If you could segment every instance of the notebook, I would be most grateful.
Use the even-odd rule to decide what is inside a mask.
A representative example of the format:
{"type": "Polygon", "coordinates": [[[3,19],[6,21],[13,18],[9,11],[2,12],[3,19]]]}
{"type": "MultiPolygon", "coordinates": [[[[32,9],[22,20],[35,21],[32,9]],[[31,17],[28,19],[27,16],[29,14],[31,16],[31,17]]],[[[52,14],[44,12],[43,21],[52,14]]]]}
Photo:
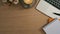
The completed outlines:
{"type": "Polygon", "coordinates": [[[45,34],[60,34],[60,21],[57,19],[54,20],[50,23],[44,27],[43,26],[43,30],[47,33],[45,34]]]}
{"type": "Polygon", "coordinates": [[[36,9],[40,11],[46,15],[52,18],[60,18],[60,0],[40,0],[36,8],[36,9]]]}

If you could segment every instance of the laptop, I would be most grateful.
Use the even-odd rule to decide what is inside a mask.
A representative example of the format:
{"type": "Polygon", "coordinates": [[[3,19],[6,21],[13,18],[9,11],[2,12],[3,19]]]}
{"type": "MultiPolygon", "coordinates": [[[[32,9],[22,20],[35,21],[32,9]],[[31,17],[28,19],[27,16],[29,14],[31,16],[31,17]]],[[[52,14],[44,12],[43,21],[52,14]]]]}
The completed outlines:
{"type": "Polygon", "coordinates": [[[53,18],[60,18],[60,0],[40,0],[36,8],[38,10],[50,17],[53,18]]]}
{"type": "Polygon", "coordinates": [[[43,30],[47,33],[45,34],[60,34],[60,20],[56,19],[54,20],[44,27],[43,26],[43,30]]]}

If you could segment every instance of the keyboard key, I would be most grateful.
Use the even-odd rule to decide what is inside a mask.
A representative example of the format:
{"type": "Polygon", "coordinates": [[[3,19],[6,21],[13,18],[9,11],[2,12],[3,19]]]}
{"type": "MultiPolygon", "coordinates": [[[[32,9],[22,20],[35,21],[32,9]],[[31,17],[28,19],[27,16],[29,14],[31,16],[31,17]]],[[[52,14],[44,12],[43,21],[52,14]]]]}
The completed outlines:
{"type": "Polygon", "coordinates": [[[57,8],[60,9],[60,0],[44,0],[47,2],[57,8]]]}

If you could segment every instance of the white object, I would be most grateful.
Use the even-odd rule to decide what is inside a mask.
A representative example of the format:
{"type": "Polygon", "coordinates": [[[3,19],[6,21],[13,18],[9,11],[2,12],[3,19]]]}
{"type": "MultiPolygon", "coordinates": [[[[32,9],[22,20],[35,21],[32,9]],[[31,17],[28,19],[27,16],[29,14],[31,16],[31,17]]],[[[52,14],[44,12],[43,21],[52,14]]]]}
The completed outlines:
{"type": "Polygon", "coordinates": [[[43,30],[47,33],[45,34],[60,34],[60,21],[57,19],[56,19],[44,27],[43,26],[43,30]]]}
{"type": "Polygon", "coordinates": [[[13,0],[15,1],[12,3],[17,4],[19,3],[19,0],[13,0]]]}
{"type": "Polygon", "coordinates": [[[36,9],[49,16],[49,17],[56,18],[60,18],[60,16],[53,14],[54,13],[59,13],[60,15],[60,10],[55,7],[44,0],[40,0],[40,1],[37,6],[36,9]]]}

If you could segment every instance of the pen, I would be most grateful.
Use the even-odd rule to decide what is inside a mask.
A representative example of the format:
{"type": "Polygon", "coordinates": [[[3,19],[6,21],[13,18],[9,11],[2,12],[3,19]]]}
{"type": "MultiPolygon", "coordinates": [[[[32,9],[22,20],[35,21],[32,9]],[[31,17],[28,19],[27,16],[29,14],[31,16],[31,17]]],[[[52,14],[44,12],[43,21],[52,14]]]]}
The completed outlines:
{"type": "Polygon", "coordinates": [[[60,14],[56,13],[52,13],[59,16],[60,16],[60,14]]]}

